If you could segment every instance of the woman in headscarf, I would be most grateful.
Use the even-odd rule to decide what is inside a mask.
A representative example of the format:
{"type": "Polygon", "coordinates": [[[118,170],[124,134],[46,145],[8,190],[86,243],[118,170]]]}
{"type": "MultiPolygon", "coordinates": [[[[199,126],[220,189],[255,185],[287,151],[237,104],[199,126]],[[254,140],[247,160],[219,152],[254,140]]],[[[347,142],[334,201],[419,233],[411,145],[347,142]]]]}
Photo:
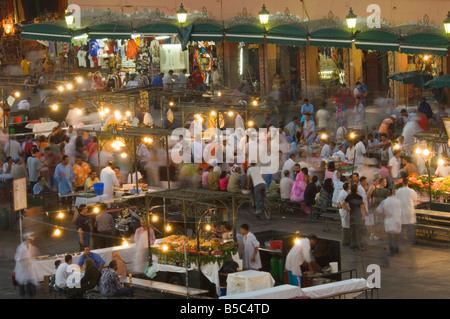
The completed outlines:
{"type": "Polygon", "coordinates": [[[116,272],[119,276],[124,277],[128,276],[127,275],[127,268],[126,263],[122,258],[119,252],[117,251],[112,251],[111,254],[111,260],[113,260],[117,262],[117,264],[118,268],[116,272]]]}
{"type": "Polygon", "coordinates": [[[290,199],[293,202],[299,202],[304,200],[304,192],[306,188],[307,185],[304,180],[305,178],[304,174],[301,172],[299,173],[298,173],[291,192],[290,199]]]}
{"type": "Polygon", "coordinates": [[[266,193],[266,197],[269,198],[275,198],[280,197],[280,194],[278,192],[276,183],[273,179],[273,178],[272,174],[267,174],[265,180],[267,189],[266,193]]]}
{"type": "Polygon", "coordinates": [[[95,267],[95,263],[94,262],[91,258],[87,258],[85,261],[85,274],[83,278],[81,280],[81,290],[82,294],[83,294],[88,291],[94,289],[97,285],[100,279],[101,275],[100,271],[95,267]]]}
{"type": "Polygon", "coordinates": [[[333,183],[331,178],[327,178],[324,182],[320,191],[318,205],[320,207],[331,207],[332,205],[332,201],[334,189],[333,183]]]}

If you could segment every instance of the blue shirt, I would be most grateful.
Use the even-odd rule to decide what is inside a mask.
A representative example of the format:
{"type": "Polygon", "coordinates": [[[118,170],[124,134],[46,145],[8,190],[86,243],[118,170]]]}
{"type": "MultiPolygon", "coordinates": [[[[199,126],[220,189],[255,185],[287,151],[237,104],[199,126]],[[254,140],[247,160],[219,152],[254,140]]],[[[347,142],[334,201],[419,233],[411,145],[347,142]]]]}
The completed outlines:
{"type": "Polygon", "coordinates": [[[60,194],[68,194],[72,192],[72,184],[74,181],[74,175],[72,166],[68,163],[65,168],[61,163],[56,166],[56,167],[54,175],[55,181],[57,182],[58,186],[58,190],[60,194]]]}
{"type": "MultiPolygon", "coordinates": [[[[301,108],[301,112],[303,113],[304,112],[312,112],[310,113],[314,114],[314,107],[310,102],[309,105],[303,104],[301,108]]],[[[305,115],[302,115],[301,122],[304,122],[305,120],[305,115]]],[[[311,120],[314,121],[313,118],[312,114],[311,116],[311,120]]]]}
{"type": "MultiPolygon", "coordinates": [[[[90,257],[94,262],[96,269],[98,269],[99,271],[100,266],[104,265],[106,263],[101,256],[93,252],[90,252],[90,257]]],[[[78,266],[82,267],[84,265],[85,261],[87,258],[85,254],[83,253],[78,262],[78,266]]]]}
{"type": "Polygon", "coordinates": [[[152,84],[158,87],[163,87],[163,82],[161,76],[158,76],[154,78],[152,82],[152,84]]]}
{"type": "Polygon", "coordinates": [[[99,42],[97,40],[91,39],[89,42],[89,53],[91,57],[97,57],[98,50],[99,46],[99,42]]]}
{"type": "Polygon", "coordinates": [[[33,187],[33,194],[38,194],[42,191],[43,187],[38,183],[36,183],[33,187]]]}

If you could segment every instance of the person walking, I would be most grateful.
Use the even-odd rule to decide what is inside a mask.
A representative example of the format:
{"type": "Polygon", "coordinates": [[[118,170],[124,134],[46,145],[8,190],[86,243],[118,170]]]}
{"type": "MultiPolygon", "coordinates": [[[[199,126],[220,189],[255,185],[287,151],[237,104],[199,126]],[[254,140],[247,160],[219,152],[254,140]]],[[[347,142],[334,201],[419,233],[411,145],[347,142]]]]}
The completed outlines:
{"type": "Polygon", "coordinates": [[[19,245],[14,256],[15,264],[14,272],[15,276],[15,280],[19,283],[20,295],[21,298],[25,298],[27,296],[30,298],[34,297],[36,293],[36,286],[38,282],[37,272],[33,260],[36,255],[37,251],[36,247],[32,245],[34,244],[35,237],[33,232],[29,232],[23,235],[24,241],[19,245]]]}
{"type": "Polygon", "coordinates": [[[414,225],[416,222],[415,205],[417,201],[417,194],[415,191],[408,187],[408,179],[406,174],[402,174],[402,187],[396,191],[396,197],[400,200],[401,204],[401,218],[402,238],[406,243],[411,244],[415,243],[414,225]]]}
{"type": "Polygon", "coordinates": [[[350,248],[354,250],[358,249],[363,250],[367,250],[362,246],[363,224],[363,220],[365,216],[365,208],[363,199],[358,193],[358,185],[355,183],[351,185],[351,192],[345,199],[341,204],[341,208],[347,210],[350,214],[350,248]],[[346,205],[348,202],[348,206],[346,205]]]}
{"type": "Polygon", "coordinates": [[[388,189],[388,197],[379,204],[377,208],[377,213],[384,216],[384,221],[385,231],[388,238],[388,242],[390,253],[389,255],[392,256],[399,252],[399,237],[401,232],[402,224],[402,204],[400,200],[394,196],[392,196],[392,191],[388,189]]]}
{"type": "Polygon", "coordinates": [[[29,186],[29,192],[33,194],[33,190],[34,186],[38,181],[38,177],[40,176],[41,164],[40,160],[37,157],[40,152],[36,147],[34,150],[33,148],[33,152],[32,156],[27,159],[27,166],[30,185],[29,186]]]}
{"type": "Polygon", "coordinates": [[[262,212],[262,202],[266,196],[266,184],[262,176],[261,172],[261,168],[259,167],[253,162],[247,170],[247,189],[251,189],[250,188],[251,183],[253,183],[254,193],[254,197],[256,210],[255,215],[259,219],[262,212]]]}

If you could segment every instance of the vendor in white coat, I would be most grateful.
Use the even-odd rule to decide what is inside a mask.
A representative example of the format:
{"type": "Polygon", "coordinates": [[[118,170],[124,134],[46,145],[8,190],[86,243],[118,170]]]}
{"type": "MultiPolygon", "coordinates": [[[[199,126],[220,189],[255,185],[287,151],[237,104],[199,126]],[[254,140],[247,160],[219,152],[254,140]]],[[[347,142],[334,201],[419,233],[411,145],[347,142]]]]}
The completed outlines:
{"type": "Polygon", "coordinates": [[[399,252],[399,237],[401,232],[402,222],[401,224],[402,213],[401,215],[402,208],[402,204],[399,199],[392,195],[392,191],[389,189],[389,194],[387,198],[381,202],[377,208],[377,213],[382,214],[384,217],[385,232],[387,233],[389,249],[390,249],[390,257],[399,252]]]}
{"type": "Polygon", "coordinates": [[[100,182],[105,184],[104,185],[104,189],[103,193],[108,196],[108,200],[114,198],[114,186],[119,186],[119,182],[117,179],[115,171],[113,169],[113,162],[109,160],[108,165],[108,166],[103,169],[102,170],[100,174],[100,182]]]}
{"type": "Polygon", "coordinates": [[[339,212],[341,218],[342,230],[342,245],[345,246],[349,246],[350,242],[350,214],[342,205],[346,198],[349,194],[350,187],[350,183],[346,182],[345,181],[342,188],[337,196],[336,202],[337,202],[338,207],[340,207],[339,212]]]}
{"type": "Polygon", "coordinates": [[[34,297],[36,293],[36,286],[38,283],[38,277],[37,272],[33,263],[33,259],[36,255],[37,251],[36,247],[33,244],[35,238],[34,233],[30,232],[23,235],[24,240],[18,247],[16,251],[14,259],[16,263],[14,268],[15,276],[15,280],[19,283],[20,291],[20,297],[24,298],[26,294],[29,297],[34,297]]]}
{"type": "Polygon", "coordinates": [[[402,235],[403,239],[407,239],[407,242],[411,244],[415,242],[414,224],[416,223],[415,205],[417,201],[417,194],[415,191],[408,187],[408,180],[406,174],[402,174],[402,187],[396,191],[396,197],[400,200],[401,204],[401,213],[402,235]]]}
{"type": "Polygon", "coordinates": [[[286,261],[285,268],[288,272],[289,280],[289,284],[301,287],[301,282],[302,272],[300,267],[306,262],[308,266],[308,269],[312,269],[311,262],[311,249],[310,242],[308,238],[298,238],[286,257],[286,261]]]}
{"type": "Polygon", "coordinates": [[[243,268],[247,270],[259,270],[262,266],[259,251],[260,243],[256,238],[254,234],[249,231],[249,227],[246,223],[240,226],[240,232],[243,236],[242,241],[244,250],[243,253],[243,268]]]}

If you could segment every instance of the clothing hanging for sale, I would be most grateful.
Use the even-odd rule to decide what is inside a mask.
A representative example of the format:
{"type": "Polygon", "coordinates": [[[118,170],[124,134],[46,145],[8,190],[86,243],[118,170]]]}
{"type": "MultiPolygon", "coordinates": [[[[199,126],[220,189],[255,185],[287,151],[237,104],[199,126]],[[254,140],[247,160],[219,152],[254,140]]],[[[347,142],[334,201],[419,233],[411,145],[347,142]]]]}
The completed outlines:
{"type": "Polygon", "coordinates": [[[136,43],[135,40],[131,39],[133,40],[129,40],[127,44],[127,53],[126,55],[128,59],[135,59],[136,55],[139,51],[139,48],[136,43]]]}

